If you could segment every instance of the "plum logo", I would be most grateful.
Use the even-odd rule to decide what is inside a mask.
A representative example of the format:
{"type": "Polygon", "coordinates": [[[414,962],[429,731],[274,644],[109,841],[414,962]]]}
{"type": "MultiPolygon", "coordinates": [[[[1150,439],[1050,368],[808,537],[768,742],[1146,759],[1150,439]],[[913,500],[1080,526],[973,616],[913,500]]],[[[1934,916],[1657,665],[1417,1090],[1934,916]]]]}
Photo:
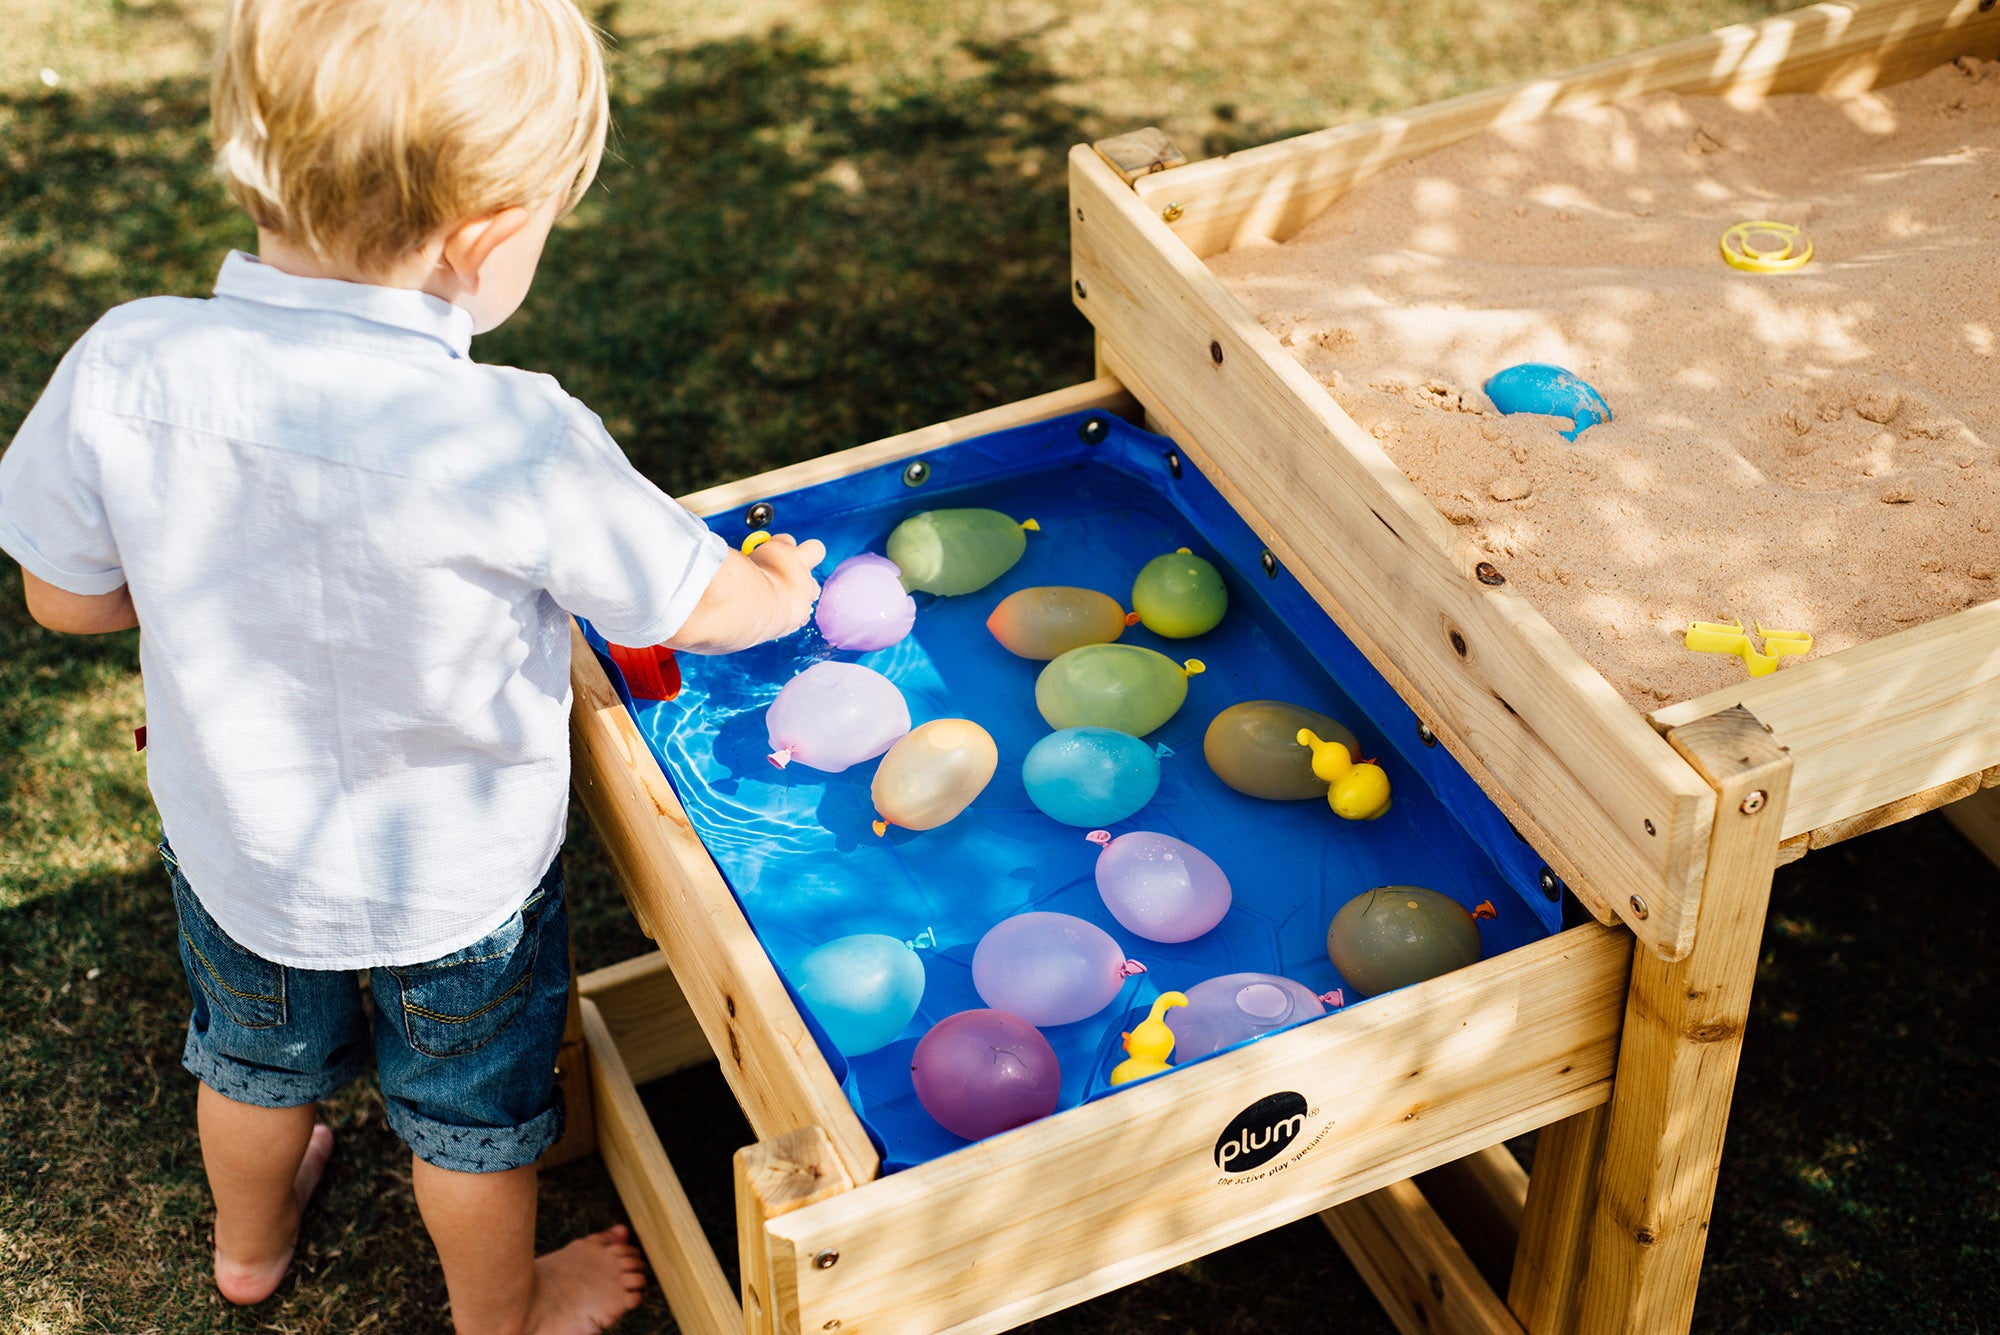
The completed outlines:
{"type": "Polygon", "coordinates": [[[1225,1128],[1216,1143],[1214,1157],[1219,1169],[1232,1174],[1251,1171],[1269,1162],[1296,1139],[1307,1120],[1309,1109],[1306,1099],[1297,1092],[1286,1091],[1265,1096],[1243,1110],[1225,1128]]]}

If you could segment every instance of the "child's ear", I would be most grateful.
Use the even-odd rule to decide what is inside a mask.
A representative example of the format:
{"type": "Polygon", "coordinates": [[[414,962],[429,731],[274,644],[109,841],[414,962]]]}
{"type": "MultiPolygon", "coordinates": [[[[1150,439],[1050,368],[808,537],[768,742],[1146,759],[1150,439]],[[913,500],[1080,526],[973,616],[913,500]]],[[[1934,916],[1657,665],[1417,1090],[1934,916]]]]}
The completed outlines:
{"type": "Polygon", "coordinates": [[[467,220],[454,226],[446,233],[438,261],[439,267],[450,271],[460,291],[472,296],[478,292],[481,270],[494,251],[528,225],[531,215],[525,207],[511,206],[467,220]]]}

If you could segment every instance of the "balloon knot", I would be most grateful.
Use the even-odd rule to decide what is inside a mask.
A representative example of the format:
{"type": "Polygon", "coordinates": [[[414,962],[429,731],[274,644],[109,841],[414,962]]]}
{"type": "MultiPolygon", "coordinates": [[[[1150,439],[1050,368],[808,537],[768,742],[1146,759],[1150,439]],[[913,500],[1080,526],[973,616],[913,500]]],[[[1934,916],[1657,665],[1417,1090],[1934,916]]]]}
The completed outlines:
{"type": "Polygon", "coordinates": [[[1176,549],[1177,554],[1187,555],[1191,555],[1191,549],[1187,547],[1181,547],[1176,549]]]}
{"type": "Polygon", "coordinates": [[[1020,527],[1027,531],[1036,532],[1040,531],[1040,526],[1035,519],[1031,518],[1022,522],[1020,527]]]}
{"type": "Polygon", "coordinates": [[[1128,627],[1138,624],[1141,620],[1140,614],[1135,611],[1125,613],[1123,620],[1124,625],[1128,627]]]}
{"type": "Polygon", "coordinates": [[[905,945],[913,950],[923,948],[937,948],[937,939],[933,928],[928,926],[925,930],[916,937],[905,941],[905,945]]]}
{"type": "Polygon", "coordinates": [[[1343,1008],[1345,1004],[1343,989],[1336,989],[1320,995],[1319,1000],[1328,1005],[1337,1009],[1343,1008]]]}
{"type": "Polygon", "coordinates": [[[1156,757],[1164,759],[1172,756],[1176,753],[1164,743],[1156,744],[1155,751],[1156,757]]]}
{"type": "Polygon", "coordinates": [[[1484,900],[1471,911],[1471,916],[1476,919],[1485,918],[1497,918],[1497,911],[1490,899],[1484,900]]]}
{"type": "Polygon", "coordinates": [[[1128,959],[1118,966],[1117,975],[1122,978],[1127,978],[1147,972],[1146,966],[1135,960],[1128,959]]]}
{"type": "Polygon", "coordinates": [[[1106,845],[1112,840],[1108,830],[1092,830],[1084,836],[1087,840],[1101,846],[1106,845]]]}
{"type": "Polygon", "coordinates": [[[771,753],[767,758],[772,765],[781,769],[785,768],[791,761],[794,749],[787,747],[771,753]]]}
{"type": "Polygon", "coordinates": [[[887,825],[885,821],[878,819],[872,823],[872,828],[876,836],[880,837],[886,835],[887,825]]]}
{"type": "Polygon", "coordinates": [[[1206,664],[1201,660],[1191,658],[1184,663],[1184,673],[1189,676],[1198,675],[1206,671],[1206,664]]]}

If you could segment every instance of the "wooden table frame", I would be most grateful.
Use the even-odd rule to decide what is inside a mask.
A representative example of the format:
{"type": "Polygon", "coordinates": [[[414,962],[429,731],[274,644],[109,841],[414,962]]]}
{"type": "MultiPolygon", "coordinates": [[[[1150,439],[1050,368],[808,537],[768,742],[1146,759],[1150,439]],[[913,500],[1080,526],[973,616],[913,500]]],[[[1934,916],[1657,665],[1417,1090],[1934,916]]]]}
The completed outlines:
{"type": "MultiPolygon", "coordinates": [[[[1688,1327],[1763,921],[1775,867],[1807,851],[1978,792],[2000,778],[2000,603],[1986,605],[1649,716],[1638,715],[1509,585],[1477,578],[1478,556],[1207,270],[1199,258],[1250,236],[1286,236],[1371,169],[1545,110],[1663,89],[1747,98],[1775,91],[1865,88],[2000,46],[2000,15],[1971,0],[1877,0],[1816,7],[1543,80],[1164,171],[1157,144],[1108,143],[1070,157],[1075,298],[1099,334],[1100,380],[686,498],[697,514],[726,514],[788,489],[936,449],[951,441],[1088,407],[1142,418],[1177,441],[1566,880],[1597,921],[888,1177],[753,933],[593,657],[579,643],[574,662],[576,785],[634,912],[661,951],[583,978],[578,1015],[597,1141],[682,1328],[697,1331],[999,1331],[1305,1215],[1318,1212],[1406,1331],[1680,1331],[1688,1327]],[[740,1291],[729,1289],[639,1103],[635,1084],[716,1057],[758,1140],[736,1159],[740,1291]],[[1297,1091],[1311,1108],[1283,1171],[1223,1183],[1213,1160],[1217,1129],[1275,1090],[1297,1091]],[[1500,1143],[1542,1127],[1530,1178],[1500,1143]]],[[[1963,805],[1960,823],[2000,848],[1993,802],[1963,805]]]]}

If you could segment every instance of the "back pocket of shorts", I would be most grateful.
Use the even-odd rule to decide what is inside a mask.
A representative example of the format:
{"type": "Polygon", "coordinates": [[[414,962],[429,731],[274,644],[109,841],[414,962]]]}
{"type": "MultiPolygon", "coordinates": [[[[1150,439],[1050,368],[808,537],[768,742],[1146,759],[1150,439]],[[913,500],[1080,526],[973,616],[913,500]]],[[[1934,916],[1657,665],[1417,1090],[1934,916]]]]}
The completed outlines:
{"type": "Polygon", "coordinates": [[[184,966],[215,1007],[241,1027],[262,1028],[284,1024],[286,1016],[284,967],[251,953],[225,934],[207,913],[176,869],[173,886],[184,966]]]}
{"type": "Polygon", "coordinates": [[[494,932],[471,946],[427,964],[389,968],[399,987],[407,1040],[414,1050],[436,1058],[470,1053],[495,1038],[526,1005],[532,992],[537,935],[527,930],[523,915],[518,913],[494,932]]]}

